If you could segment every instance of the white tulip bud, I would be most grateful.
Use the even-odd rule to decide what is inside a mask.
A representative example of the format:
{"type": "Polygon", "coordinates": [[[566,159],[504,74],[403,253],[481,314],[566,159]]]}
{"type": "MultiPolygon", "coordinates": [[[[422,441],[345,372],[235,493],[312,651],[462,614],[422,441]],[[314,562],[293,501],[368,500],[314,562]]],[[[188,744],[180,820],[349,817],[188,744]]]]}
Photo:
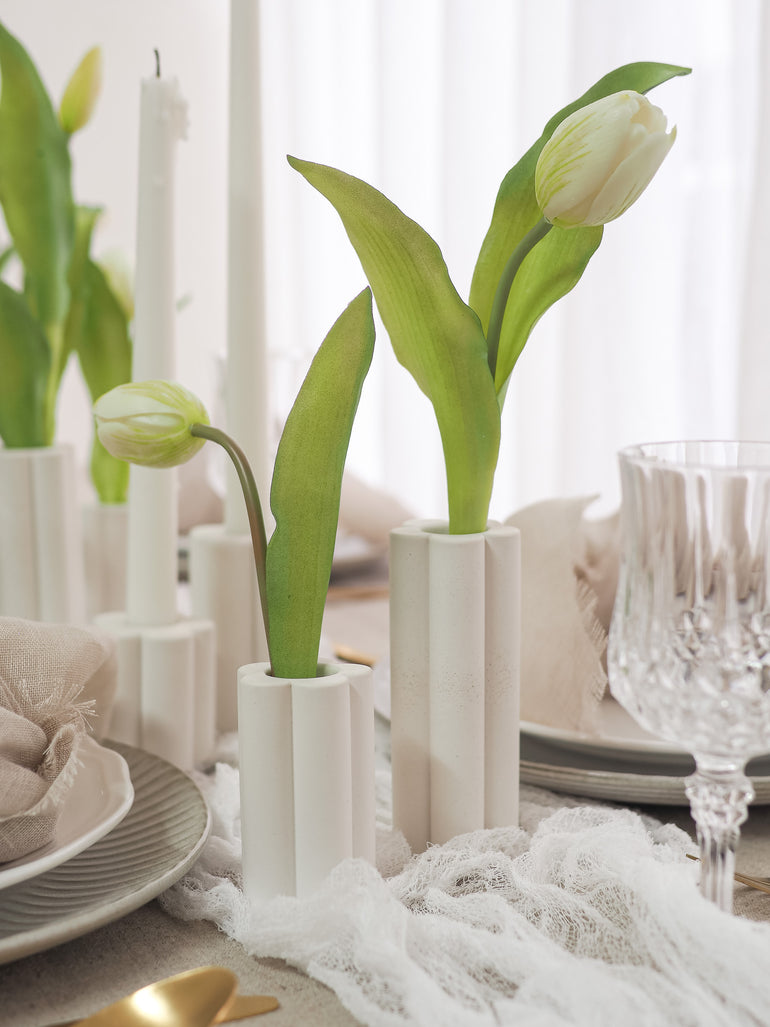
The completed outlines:
{"type": "Polygon", "coordinates": [[[181,385],[161,380],[123,383],[101,396],[93,406],[98,438],[107,450],[116,458],[144,466],[159,468],[171,467],[187,462],[204,445],[205,439],[193,436],[189,429],[194,424],[209,424],[208,414],[200,400],[181,385]]]}
{"type": "Polygon", "coordinates": [[[535,189],[537,201],[545,218],[554,225],[564,228],[602,225],[619,217],[641,194],[654,176],[675,141],[676,128],[666,133],[667,121],[665,115],[642,95],[632,91],[622,91],[603,98],[575,112],[560,123],[542,150],[535,170],[535,189]]]}

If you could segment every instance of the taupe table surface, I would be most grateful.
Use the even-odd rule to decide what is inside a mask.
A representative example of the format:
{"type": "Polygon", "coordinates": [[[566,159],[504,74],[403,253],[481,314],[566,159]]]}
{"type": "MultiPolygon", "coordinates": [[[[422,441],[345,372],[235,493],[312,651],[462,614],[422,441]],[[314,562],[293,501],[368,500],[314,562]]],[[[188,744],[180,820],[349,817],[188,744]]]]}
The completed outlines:
{"type": "MultiPolygon", "coordinates": [[[[255,958],[208,922],[182,922],[167,915],[154,900],[135,912],[78,939],[0,967],[0,1023],[5,1027],[37,1027],[86,1015],[153,980],[203,965],[226,965],[238,976],[240,992],[276,995],[281,1005],[278,1011],[241,1022],[266,1027],[353,1025],[358,1023],[327,988],[278,960],[255,958]]],[[[377,657],[384,654],[387,643],[387,602],[386,598],[330,600],[323,630],[331,643],[348,645],[377,657]]],[[[742,832],[738,864],[746,873],[770,875],[770,807],[755,808],[742,832]]],[[[737,886],[735,902],[736,914],[770,922],[770,895],[737,886]]],[[[645,807],[646,812],[691,831],[692,825],[687,809],[645,807]]]]}

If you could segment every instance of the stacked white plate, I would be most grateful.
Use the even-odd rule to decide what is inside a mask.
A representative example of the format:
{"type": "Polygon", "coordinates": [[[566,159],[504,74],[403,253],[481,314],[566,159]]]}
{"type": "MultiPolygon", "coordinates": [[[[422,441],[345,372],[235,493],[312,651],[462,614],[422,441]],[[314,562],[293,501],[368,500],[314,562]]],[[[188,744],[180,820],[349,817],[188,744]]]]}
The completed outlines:
{"type": "MultiPolygon", "coordinates": [[[[685,778],[695,770],[693,757],[677,745],[656,738],[643,730],[610,695],[600,705],[595,734],[584,734],[530,722],[521,723],[521,781],[561,792],[628,803],[672,805],[689,805],[685,793],[685,778]]],[[[754,804],[770,804],[770,754],[751,760],[747,769],[756,793],[754,804]]]]}
{"type": "Polygon", "coordinates": [[[81,747],[81,766],[64,804],[52,842],[22,859],[0,865],[0,963],[5,963],[81,935],[139,907],[179,879],[196,858],[210,831],[210,813],[196,784],[178,768],[142,750],[116,743],[101,745],[89,737],[81,747]]]}

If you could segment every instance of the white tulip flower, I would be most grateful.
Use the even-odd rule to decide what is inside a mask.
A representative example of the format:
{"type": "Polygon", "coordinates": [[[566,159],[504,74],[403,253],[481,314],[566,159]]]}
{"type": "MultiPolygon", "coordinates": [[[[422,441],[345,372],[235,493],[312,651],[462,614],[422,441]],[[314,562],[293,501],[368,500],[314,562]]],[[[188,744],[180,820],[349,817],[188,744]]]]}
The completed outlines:
{"type": "Polygon", "coordinates": [[[564,228],[602,225],[619,217],[641,194],[654,176],[675,141],[676,127],[667,133],[667,120],[662,111],[637,92],[623,91],[608,96],[576,111],[561,122],[541,151],[535,171],[535,189],[537,201],[545,218],[554,225],[564,228]]]}
{"type": "Polygon", "coordinates": [[[205,444],[205,439],[191,435],[190,429],[193,424],[209,424],[208,415],[200,399],[179,384],[161,380],[123,383],[102,395],[93,406],[98,438],[114,457],[139,465],[158,468],[172,467],[188,461],[205,444]]]}

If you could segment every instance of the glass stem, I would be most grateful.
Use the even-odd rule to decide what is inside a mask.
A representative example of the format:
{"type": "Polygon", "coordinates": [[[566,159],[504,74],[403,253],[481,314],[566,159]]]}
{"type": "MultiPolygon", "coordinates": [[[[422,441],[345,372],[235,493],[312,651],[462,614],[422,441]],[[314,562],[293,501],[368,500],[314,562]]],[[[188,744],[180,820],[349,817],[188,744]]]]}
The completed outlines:
{"type": "Polygon", "coordinates": [[[726,912],[733,912],[733,876],[735,869],[735,851],[739,837],[741,824],[747,819],[749,803],[755,795],[750,780],[744,775],[744,766],[696,756],[696,773],[685,780],[687,796],[696,825],[701,864],[700,888],[702,895],[726,912]]]}

